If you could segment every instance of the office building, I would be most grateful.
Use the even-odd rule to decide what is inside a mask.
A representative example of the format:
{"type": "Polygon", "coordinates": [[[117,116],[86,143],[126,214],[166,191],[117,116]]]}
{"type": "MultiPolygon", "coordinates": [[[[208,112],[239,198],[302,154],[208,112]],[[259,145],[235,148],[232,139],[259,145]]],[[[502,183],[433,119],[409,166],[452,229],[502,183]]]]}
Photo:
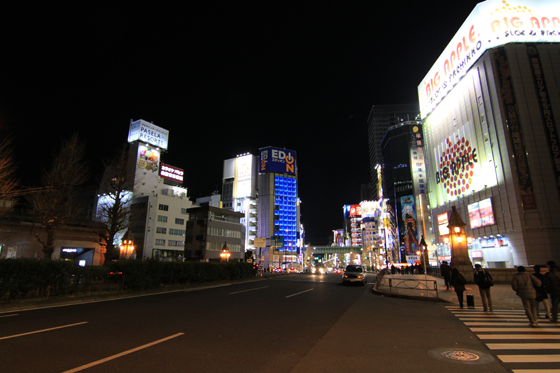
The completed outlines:
{"type": "Polygon", "coordinates": [[[258,224],[257,237],[267,238],[267,248],[261,251],[259,259],[267,269],[288,266],[292,263],[297,263],[301,254],[300,219],[300,212],[298,192],[296,156],[296,151],[271,147],[266,147],[259,150],[258,181],[259,196],[258,201],[258,224]]]}
{"type": "Polygon", "coordinates": [[[219,261],[224,260],[220,255],[226,247],[230,255],[227,260],[232,261],[243,261],[245,253],[244,244],[244,227],[240,221],[244,214],[221,208],[211,206],[208,204],[188,208],[189,219],[186,226],[186,242],[184,250],[185,260],[208,261],[219,261]]]}
{"type": "Polygon", "coordinates": [[[402,122],[389,128],[386,133],[382,143],[382,150],[384,165],[384,198],[394,216],[395,227],[398,235],[394,240],[399,253],[401,263],[415,263],[416,252],[420,250],[419,243],[422,236],[426,236],[425,223],[425,213],[427,209],[427,180],[425,166],[422,127],[422,121],[415,120],[402,122]]]}
{"type": "Polygon", "coordinates": [[[247,153],[224,161],[222,188],[222,208],[242,213],[245,215],[241,218],[241,222],[245,228],[244,236],[245,240],[244,246],[246,250],[255,251],[254,241],[257,236],[257,194],[258,172],[258,157],[247,153]]]}
{"type": "Polygon", "coordinates": [[[379,166],[383,164],[382,153],[382,141],[389,127],[396,125],[403,121],[416,119],[420,112],[418,104],[401,104],[399,105],[374,105],[371,110],[368,119],[368,135],[370,166],[371,190],[371,198],[368,199],[378,200],[382,196],[381,192],[379,172],[379,166]]]}

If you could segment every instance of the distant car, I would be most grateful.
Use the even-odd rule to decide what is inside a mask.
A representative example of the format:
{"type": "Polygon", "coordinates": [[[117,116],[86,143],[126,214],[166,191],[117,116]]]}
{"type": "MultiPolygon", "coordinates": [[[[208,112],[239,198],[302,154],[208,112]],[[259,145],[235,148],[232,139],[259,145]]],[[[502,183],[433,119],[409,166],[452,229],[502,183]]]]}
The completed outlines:
{"type": "Polygon", "coordinates": [[[311,273],[316,274],[324,274],[325,272],[325,268],[323,267],[319,267],[313,266],[315,267],[311,267],[311,273]]]}
{"type": "Polygon", "coordinates": [[[340,274],[342,273],[341,269],[337,268],[333,270],[333,273],[336,274],[340,274]]]}
{"type": "Polygon", "coordinates": [[[365,266],[359,265],[348,265],[345,270],[342,276],[342,283],[344,284],[357,282],[363,285],[367,284],[367,278],[365,266]]]}

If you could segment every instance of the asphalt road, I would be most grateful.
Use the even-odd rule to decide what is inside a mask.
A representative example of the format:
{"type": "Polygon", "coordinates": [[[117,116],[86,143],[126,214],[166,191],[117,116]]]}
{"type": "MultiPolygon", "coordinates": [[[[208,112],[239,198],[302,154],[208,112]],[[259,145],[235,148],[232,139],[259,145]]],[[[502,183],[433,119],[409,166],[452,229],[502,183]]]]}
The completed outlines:
{"type": "Polygon", "coordinates": [[[285,276],[224,286],[88,304],[0,314],[0,372],[136,372],[353,372],[357,371],[410,372],[508,372],[501,363],[494,359],[484,344],[441,304],[381,297],[372,294],[370,286],[342,286],[339,275],[306,275],[285,276]],[[475,363],[442,358],[438,349],[448,351],[474,351],[484,358],[475,363]]]}

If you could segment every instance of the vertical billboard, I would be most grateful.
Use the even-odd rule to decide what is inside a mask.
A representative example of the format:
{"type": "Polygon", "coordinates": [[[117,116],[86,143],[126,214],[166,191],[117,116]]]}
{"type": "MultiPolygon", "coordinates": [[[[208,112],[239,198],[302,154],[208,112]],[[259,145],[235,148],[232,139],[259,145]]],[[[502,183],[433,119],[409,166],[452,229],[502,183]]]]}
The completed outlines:
{"type": "Polygon", "coordinates": [[[249,154],[236,158],[236,187],[235,198],[243,198],[250,197],[251,195],[252,162],[253,156],[249,154]]]}
{"type": "Polygon", "coordinates": [[[423,144],[422,125],[414,125],[412,128],[411,151],[411,158],[413,185],[414,194],[417,195],[426,193],[427,182],[424,155],[423,144]]]}
{"type": "Polygon", "coordinates": [[[296,152],[292,150],[282,149],[272,147],[260,148],[259,171],[261,173],[274,172],[279,173],[283,173],[291,175],[296,175],[296,152]]]}

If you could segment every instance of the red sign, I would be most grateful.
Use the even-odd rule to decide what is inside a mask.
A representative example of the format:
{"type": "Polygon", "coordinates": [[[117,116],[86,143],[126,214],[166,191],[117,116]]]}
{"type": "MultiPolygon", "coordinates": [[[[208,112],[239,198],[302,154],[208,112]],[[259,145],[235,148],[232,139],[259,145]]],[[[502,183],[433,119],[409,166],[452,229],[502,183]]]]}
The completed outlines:
{"type": "Polygon", "coordinates": [[[172,180],[180,182],[184,182],[183,181],[184,170],[171,166],[161,163],[160,174],[161,177],[172,180]]]}
{"type": "Polygon", "coordinates": [[[361,205],[351,205],[350,210],[350,216],[361,216],[362,214],[362,209],[361,205]]]}

